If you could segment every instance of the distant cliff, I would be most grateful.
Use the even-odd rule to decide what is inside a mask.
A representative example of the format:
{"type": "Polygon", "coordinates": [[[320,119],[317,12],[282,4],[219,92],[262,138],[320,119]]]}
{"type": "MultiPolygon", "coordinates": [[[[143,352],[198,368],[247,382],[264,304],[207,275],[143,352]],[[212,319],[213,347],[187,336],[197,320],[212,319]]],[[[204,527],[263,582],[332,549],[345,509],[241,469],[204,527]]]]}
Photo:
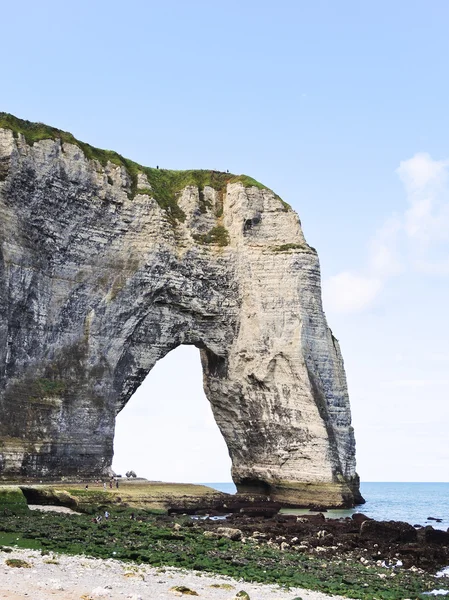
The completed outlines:
{"type": "Polygon", "coordinates": [[[76,140],[72,135],[40,124],[31,124],[0,112],[0,477],[52,477],[66,475],[99,476],[109,471],[112,460],[115,418],[157,361],[180,344],[192,344],[200,348],[204,377],[204,388],[231,455],[233,479],[241,491],[260,492],[289,504],[350,505],[360,499],[355,465],[355,446],[343,363],[338,344],[327,325],[321,303],[319,261],[315,250],[306,244],[297,215],[278,196],[251,178],[212,171],[174,171],[143,167],[112,152],[99,150],[76,140]]]}

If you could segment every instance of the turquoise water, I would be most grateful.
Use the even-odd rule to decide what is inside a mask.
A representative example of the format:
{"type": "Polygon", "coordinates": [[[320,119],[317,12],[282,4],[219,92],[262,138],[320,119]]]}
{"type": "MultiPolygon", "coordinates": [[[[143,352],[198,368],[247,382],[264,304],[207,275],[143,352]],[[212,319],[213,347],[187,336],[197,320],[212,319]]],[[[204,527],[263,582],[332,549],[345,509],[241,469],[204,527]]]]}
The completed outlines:
{"type": "MultiPolygon", "coordinates": [[[[361,492],[367,503],[354,509],[328,511],[327,516],[335,518],[349,516],[355,512],[362,512],[368,516],[380,520],[400,520],[412,524],[431,525],[436,528],[445,530],[449,528],[449,483],[396,483],[366,482],[361,484],[361,492]],[[429,516],[443,519],[441,523],[427,520],[429,516]]],[[[206,483],[211,487],[227,493],[235,493],[236,489],[234,483],[206,483]]],[[[296,514],[300,514],[309,511],[290,509],[284,509],[283,512],[296,514]]]]}

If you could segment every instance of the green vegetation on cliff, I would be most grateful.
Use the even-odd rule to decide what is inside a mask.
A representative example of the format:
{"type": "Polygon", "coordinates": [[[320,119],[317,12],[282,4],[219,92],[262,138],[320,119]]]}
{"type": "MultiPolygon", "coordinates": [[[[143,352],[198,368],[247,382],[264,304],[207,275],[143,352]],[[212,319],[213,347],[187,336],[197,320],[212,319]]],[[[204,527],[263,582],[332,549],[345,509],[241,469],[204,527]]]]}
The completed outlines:
{"type": "Polygon", "coordinates": [[[193,236],[195,240],[201,244],[214,244],[220,246],[225,246],[229,244],[229,234],[226,228],[220,225],[213,228],[205,234],[194,234],[193,236]]]}
{"type": "MultiPolygon", "coordinates": [[[[188,186],[198,187],[200,195],[200,207],[204,212],[208,207],[207,202],[204,198],[204,187],[209,186],[220,192],[224,191],[227,184],[240,183],[246,187],[255,187],[259,189],[270,189],[257,181],[245,175],[238,175],[210,170],[192,170],[182,171],[145,167],[120,155],[114,151],[99,149],[77,139],[72,134],[41,123],[36,123],[20,119],[8,113],[0,112],[0,128],[12,130],[15,136],[22,134],[29,145],[45,139],[61,140],[62,143],[68,143],[78,146],[89,160],[97,160],[104,168],[108,162],[125,169],[130,179],[130,198],[134,197],[138,193],[150,193],[158,203],[168,214],[173,223],[185,220],[185,215],[177,203],[178,196],[182,189],[188,186]],[[138,189],[138,173],[146,174],[152,189],[138,189]]],[[[279,198],[285,210],[289,210],[290,206],[279,198]]],[[[108,183],[113,182],[109,176],[108,183]]]]}
{"type": "Polygon", "coordinates": [[[272,247],[272,251],[277,252],[287,252],[291,250],[301,250],[308,249],[308,246],[299,244],[291,243],[287,243],[289,244],[285,244],[272,247]]]}
{"type": "Polygon", "coordinates": [[[66,388],[66,384],[62,381],[58,380],[51,380],[46,378],[42,378],[35,381],[34,390],[31,390],[31,395],[36,396],[40,398],[48,396],[58,396],[64,392],[66,388]]]}

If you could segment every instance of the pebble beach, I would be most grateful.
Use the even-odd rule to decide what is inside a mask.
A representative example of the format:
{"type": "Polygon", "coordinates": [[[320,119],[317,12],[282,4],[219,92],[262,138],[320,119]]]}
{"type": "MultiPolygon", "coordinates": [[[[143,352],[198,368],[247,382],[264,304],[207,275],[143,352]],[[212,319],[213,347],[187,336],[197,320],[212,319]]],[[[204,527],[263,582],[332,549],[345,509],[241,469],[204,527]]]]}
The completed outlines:
{"type": "Polygon", "coordinates": [[[176,590],[177,586],[187,588],[205,600],[232,600],[241,589],[246,592],[251,600],[330,600],[344,600],[339,596],[330,596],[317,592],[294,588],[287,591],[277,586],[254,584],[238,581],[231,578],[166,567],[158,568],[133,564],[111,559],[106,560],[55,554],[43,555],[38,551],[15,549],[11,552],[0,551],[0,600],[98,600],[173,600],[177,597],[196,597],[176,590]],[[27,566],[17,567],[8,565],[7,562],[15,559],[24,561],[27,566]]]}

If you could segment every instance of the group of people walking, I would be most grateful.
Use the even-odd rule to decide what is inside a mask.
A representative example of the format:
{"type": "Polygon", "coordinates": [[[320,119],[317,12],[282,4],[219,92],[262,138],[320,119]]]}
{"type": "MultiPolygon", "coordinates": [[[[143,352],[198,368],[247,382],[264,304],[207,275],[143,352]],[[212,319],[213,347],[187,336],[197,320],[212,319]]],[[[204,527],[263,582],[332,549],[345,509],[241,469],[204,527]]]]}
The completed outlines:
{"type": "MultiPolygon", "coordinates": [[[[118,478],[111,478],[109,481],[109,488],[113,490],[114,484],[115,481],[115,488],[118,489],[119,489],[119,482],[118,478]]],[[[107,483],[105,482],[103,482],[103,486],[104,490],[107,490],[107,483]]],[[[88,490],[89,486],[89,484],[86,484],[85,486],[85,490],[88,490]]]]}
{"type": "MultiPolygon", "coordinates": [[[[109,481],[109,488],[112,489],[113,489],[114,483],[114,478],[111,478],[109,481]]],[[[115,486],[117,490],[119,487],[119,482],[118,478],[115,478],[115,486]]],[[[107,488],[107,484],[105,481],[103,484],[104,490],[108,489],[107,488]]]]}
{"type": "MultiPolygon", "coordinates": [[[[101,515],[97,515],[99,516],[93,518],[92,521],[93,522],[98,524],[102,522],[103,518],[103,516],[101,515]]],[[[109,520],[110,514],[107,510],[104,513],[104,518],[106,521],[109,520]]]]}

